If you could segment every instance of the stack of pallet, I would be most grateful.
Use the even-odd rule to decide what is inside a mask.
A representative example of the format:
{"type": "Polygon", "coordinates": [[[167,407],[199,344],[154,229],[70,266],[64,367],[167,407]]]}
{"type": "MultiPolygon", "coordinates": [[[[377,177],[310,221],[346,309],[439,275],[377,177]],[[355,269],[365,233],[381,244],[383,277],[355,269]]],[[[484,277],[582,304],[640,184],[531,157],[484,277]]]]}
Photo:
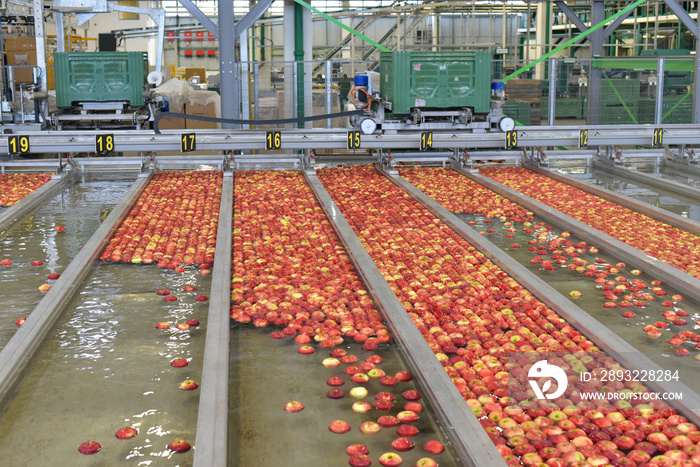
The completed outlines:
{"type": "Polygon", "coordinates": [[[541,80],[527,79],[514,79],[506,82],[506,93],[509,97],[510,106],[506,103],[506,109],[512,108],[517,109],[520,113],[519,115],[524,121],[519,120],[516,116],[508,115],[524,124],[527,120],[529,125],[540,125],[542,113],[541,106],[543,92],[541,80]],[[523,113],[528,113],[527,117],[523,113]]]}

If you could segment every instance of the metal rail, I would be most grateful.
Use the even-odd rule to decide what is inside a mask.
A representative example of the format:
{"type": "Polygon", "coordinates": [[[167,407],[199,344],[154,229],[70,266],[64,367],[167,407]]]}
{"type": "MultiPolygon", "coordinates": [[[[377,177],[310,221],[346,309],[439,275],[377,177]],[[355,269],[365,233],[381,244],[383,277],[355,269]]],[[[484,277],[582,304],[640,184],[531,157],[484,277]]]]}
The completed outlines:
{"type": "MultiPolygon", "coordinates": [[[[95,139],[97,135],[108,133],[114,135],[114,150],[118,152],[139,151],[180,151],[184,134],[196,134],[196,150],[220,151],[225,150],[266,150],[267,130],[225,130],[167,130],[159,135],[150,130],[120,131],[25,131],[20,135],[29,137],[30,153],[83,152],[95,152],[95,139]]],[[[558,146],[578,147],[582,130],[588,130],[588,146],[629,145],[652,146],[654,139],[655,126],[641,125],[621,126],[541,127],[517,127],[517,144],[519,148],[558,146]]],[[[306,129],[280,130],[280,146],[274,149],[291,150],[324,149],[348,149],[348,129],[306,129]]],[[[482,133],[459,130],[433,130],[432,149],[468,148],[473,149],[502,148],[506,146],[506,134],[498,132],[482,133]]],[[[361,135],[359,149],[420,149],[421,131],[407,131],[402,133],[361,135]]],[[[663,143],[667,145],[700,145],[700,125],[668,125],[663,127],[663,143]]],[[[13,135],[0,135],[0,153],[8,154],[8,138],[13,135]]]]}
{"type": "Polygon", "coordinates": [[[315,196],[340,239],[359,275],[383,316],[401,353],[410,369],[421,383],[421,388],[436,412],[436,416],[456,450],[457,454],[466,466],[504,466],[505,462],[492,443],[441,365],[408,315],[400,302],[336,205],[315,174],[306,172],[305,177],[315,196]]]}
{"type": "Polygon", "coordinates": [[[230,315],[231,268],[232,260],[232,235],[234,179],[232,171],[225,171],[221,195],[215,259],[212,271],[212,278],[204,353],[195,445],[196,449],[193,465],[197,466],[216,467],[226,467],[228,463],[228,414],[230,315]]]}
{"type": "Polygon", "coordinates": [[[134,183],[76,256],[50,290],[27,318],[26,322],[21,326],[0,352],[0,414],[4,413],[17,392],[36,356],[52,332],[54,326],[91,270],[100,253],[108,243],[111,237],[128,213],[130,208],[147,185],[149,178],[141,178],[134,183]]]}
{"type": "MultiPolygon", "coordinates": [[[[662,368],[642,354],[623,339],[558,292],[543,280],[535,275],[488,240],[480,235],[455,215],[430,198],[400,176],[379,170],[414,199],[466,240],[558,314],[627,369],[662,370],[662,368]]],[[[682,392],[683,401],[667,401],[695,423],[700,422],[700,396],[682,382],[646,382],[647,386],[653,391],[662,392],[682,392]]],[[[511,200],[519,203],[519,201],[507,196],[511,200]]],[[[479,183],[484,178],[480,176],[479,183]]]]}

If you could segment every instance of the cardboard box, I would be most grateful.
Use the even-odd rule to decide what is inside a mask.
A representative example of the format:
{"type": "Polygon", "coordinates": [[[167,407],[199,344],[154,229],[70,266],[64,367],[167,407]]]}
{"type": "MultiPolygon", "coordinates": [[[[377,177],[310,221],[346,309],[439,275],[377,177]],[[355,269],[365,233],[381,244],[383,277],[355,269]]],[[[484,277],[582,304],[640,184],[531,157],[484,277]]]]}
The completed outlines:
{"type": "Polygon", "coordinates": [[[32,66],[36,66],[36,41],[34,37],[9,37],[5,39],[4,47],[7,60],[5,64],[18,67],[14,69],[14,78],[16,83],[29,83],[33,82],[33,70],[32,66]]]}
{"type": "Polygon", "coordinates": [[[177,69],[177,77],[184,80],[189,81],[190,78],[194,76],[199,76],[200,80],[200,83],[207,83],[206,72],[206,68],[192,68],[194,67],[182,68],[182,67],[177,69]]]}
{"type": "MultiPolygon", "coordinates": [[[[215,91],[194,91],[188,97],[185,103],[185,113],[189,115],[216,118],[220,118],[221,113],[220,108],[220,96],[215,91]]],[[[221,128],[219,124],[215,122],[192,120],[188,119],[186,122],[186,129],[214,129],[221,128]]]]}
{"type": "Polygon", "coordinates": [[[185,123],[185,119],[179,118],[172,118],[164,117],[158,122],[159,130],[186,129],[185,123]]]}

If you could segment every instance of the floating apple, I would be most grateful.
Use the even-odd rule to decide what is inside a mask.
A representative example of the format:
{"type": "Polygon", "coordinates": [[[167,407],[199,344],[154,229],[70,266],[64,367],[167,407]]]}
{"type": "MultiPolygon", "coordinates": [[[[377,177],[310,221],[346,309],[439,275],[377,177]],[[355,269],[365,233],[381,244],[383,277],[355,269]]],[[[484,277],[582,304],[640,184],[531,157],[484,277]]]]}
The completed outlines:
{"type": "Polygon", "coordinates": [[[335,368],[339,366],[340,365],[340,361],[336,358],[327,358],[322,361],[323,366],[327,368],[335,368]]]}
{"type": "Polygon", "coordinates": [[[124,440],[133,438],[134,437],[138,434],[138,432],[135,428],[131,427],[125,427],[117,430],[115,434],[116,438],[124,440]]]}
{"type": "Polygon", "coordinates": [[[314,347],[309,345],[303,345],[298,348],[298,353],[306,355],[313,354],[315,351],[314,347]]]}
{"type": "Polygon", "coordinates": [[[189,451],[191,447],[190,443],[182,439],[176,439],[168,444],[168,449],[176,453],[183,453],[189,451]]]}
{"type": "Polygon", "coordinates": [[[382,385],[387,386],[395,386],[399,381],[395,376],[389,375],[384,375],[386,376],[382,376],[379,380],[382,385]]]}
{"type": "Polygon", "coordinates": [[[8,259],[4,259],[0,261],[0,265],[3,266],[8,266],[12,265],[12,261],[8,259]]]}
{"type": "Polygon", "coordinates": [[[201,302],[206,301],[208,300],[208,296],[204,295],[197,295],[195,298],[196,301],[200,301],[201,302]]]}
{"type": "Polygon", "coordinates": [[[359,386],[361,387],[353,387],[350,391],[350,396],[354,398],[361,399],[366,397],[368,393],[368,390],[364,387],[359,386]]]}
{"type": "Polygon", "coordinates": [[[583,294],[579,291],[575,290],[569,292],[570,297],[575,298],[580,298],[582,295],[583,294]]]}
{"type": "Polygon", "coordinates": [[[169,302],[177,301],[178,299],[176,296],[172,295],[168,295],[164,297],[163,300],[169,302]]]}
{"type": "Polygon", "coordinates": [[[20,317],[22,318],[18,318],[15,322],[15,325],[20,326],[21,326],[26,322],[26,318],[24,317],[20,317]]]}
{"type": "Polygon", "coordinates": [[[196,287],[191,285],[187,285],[183,286],[183,291],[187,292],[191,292],[196,291],[196,287]]]}
{"type": "Polygon", "coordinates": [[[411,380],[412,376],[410,372],[403,370],[396,372],[395,378],[399,381],[402,382],[406,382],[411,380]]]}
{"type": "Polygon", "coordinates": [[[326,380],[326,384],[330,386],[341,386],[345,384],[345,380],[340,376],[331,376],[326,380]]]}
{"type": "Polygon", "coordinates": [[[329,430],[334,433],[341,434],[343,434],[349,432],[351,428],[349,424],[345,421],[341,420],[334,420],[329,426],[329,430]]]}
{"type": "Polygon", "coordinates": [[[392,452],[388,452],[381,455],[379,459],[379,463],[383,466],[388,467],[393,466],[397,466],[401,465],[403,461],[401,457],[396,453],[392,452]]]}
{"type": "Polygon", "coordinates": [[[397,429],[396,433],[401,437],[411,437],[415,436],[419,433],[419,429],[413,425],[409,425],[405,424],[406,425],[400,425],[397,429]]]}
{"type": "Polygon", "coordinates": [[[348,462],[351,467],[367,467],[371,466],[372,462],[370,457],[364,454],[355,454],[350,457],[348,462]]]}
{"type": "Polygon", "coordinates": [[[171,361],[171,366],[175,367],[176,368],[182,368],[188,366],[188,362],[186,359],[182,358],[176,358],[171,361]]]}
{"type": "Polygon", "coordinates": [[[156,324],[156,328],[159,329],[163,330],[168,329],[171,327],[170,323],[166,322],[160,322],[156,324]]]}
{"type": "Polygon", "coordinates": [[[383,428],[376,422],[370,421],[366,421],[361,424],[359,430],[364,434],[370,434],[370,435],[378,433],[383,428]]]}
{"type": "Polygon", "coordinates": [[[372,405],[367,402],[363,401],[360,401],[353,403],[352,408],[353,411],[359,413],[366,413],[372,410],[372,405]]]}
{"type": "Polygon", "coordinates": [[[290,401],[285,404],[284,409],[286,411],[290,413],[295,413],[299,412],[305,408],[304,404],[298,401],[290,401]]]}
{"type": "Polygon", "coordinates": [[[383,415],[378,418],[377,423],[379,423],[382,427],[386,428],[396,426],[400,424],[401,423],[399,419],[393,416],[389,415],[383,415]]]}
{"type": "Polygon", "coordinates": [[[60,232],[65,231],[65,227],[58,225],[55,227],[55,231],[60,232]]]}
{"type": "Polygon", "coordinates": [[[160,296],[167,296],[171,294],[170,290],[166,289],[160,289],[156,291],[156,294],[160,296]]]}
{"type": "Polygon", "coordinates": [[[415,412],[407,410],[398,413],[396,417],[402,422],[406,423],[410,423],[415,421],[419,419],[419,416],[415,412]]]}
{"type": "Polygon", "coordinates": [[[402,393],[402,397],[407,400],[410,401],[415,401],[420,399],[421,398],[421,394],[416,390],[407,390],[402,393]]]}
{"type": "Polygon", "coordinates": [[[392,448],[398,451],[408,451],[414,448],[416,444],[409,438],[405,437],[401,437],[396,439],[392,443],[392,448]]]}
{"type": "Polygon", "coordinates": [[[43,265],[43,261],[37,260],[31,261],[31,266],[39,266],[43,265]]]}
{"type": "Polygon", "coordinates": [[[352,444],[346,448],[346,453],[349,455],[355,455],[362,454],[366,455],[370,452],[368,447],[362,444],[356,443],[357,444],[352,444]]]}
{"type": "Polygon", "coordinates": [[[438,467],[438,464],[434,459],[425,457],[427,458],[422,458],[417,461],[415,465],[415,467],[438,467]]]}
{"type": "Polygon", "coordinates": [[[191,318],[193,319],[189,319],[186,323],[191,327],[195,327],[200,325],[200,323],[198,319],[191,318]]]}
{"type": "Polygon", "coordinates": [[[439,454],[443,452],[445,448],[443,444],[440,442],[436,440],[430,440],[423,444],[423,449],[427,452],[433,454],[439,454]]]}
{"type": "Polygon", "coordinates": [[[101,444],[95,441],[89,440],[79,445],[78,450],[81,454],[91,455],[96,453],[100,451],[102,447],[101,444]]]}
{"type": "Polygon", "coordinates": [[[176,326],[177,329],[182,330],[189,330],[191,326],[186,322],[182,322],[184,323],[178,323],[176,326]]]}
{"type": "Polygon", "coordinates": [[[344,391],[342,389],[335,387],[336,388],[331,388],[326,394],[327,397],[333,399],[340,399],[344,397],[345,395],[344,391]]]}
{"type": "Polygon", "coordinates": [[[353,382],[357,384],[363,384],[368,382],[370,378],[367,374],[361,373],[356,373],[351,376],[352,383],[353,382]]]}
{"type": "Polygon", "coordinates": [[[50,280],[58,280],[56,279],[60,278],[60,274],[56,273],[51,273],[46,277],[50,280]]]}
{"type": "Polygon", "coordinates": [[[198,388],[198,384],[193,380],[189,379],[180,383],[179,387],[184,390],[190,391],[198,388]]]}

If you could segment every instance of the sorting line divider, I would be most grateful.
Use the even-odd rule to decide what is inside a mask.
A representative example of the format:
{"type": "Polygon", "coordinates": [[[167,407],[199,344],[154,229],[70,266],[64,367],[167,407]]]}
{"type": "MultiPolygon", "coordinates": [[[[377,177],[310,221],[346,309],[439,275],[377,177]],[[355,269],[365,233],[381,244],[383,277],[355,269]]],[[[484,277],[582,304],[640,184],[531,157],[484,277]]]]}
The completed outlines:
{"type": "Polygon", "coordinates": [[[533,164],[525,164],[523,167],[556,180],[579,189],[585,192],[599,197],[627,208],[641,213],[649,217],[687,231],[696,235],[700,235],[700,223],[656,207],[649,204],[640,202],[628,196],[624,195],[574,179],[574,178],[546,169],[541,168],[533,164]]]}
{"type": "Polygon", "coordinates": [[[6,212],[0,213],[0,231],[7,228],[19,219],[38,207],[50,198],[77,181],[77,170],[72,170],[59,177],[54,178],[43,185],[12,206],[6,208],[6,212]]]}
{"type": "Polygon", "coordinates": [[[0,415],[4,413],[19,389],[22,381],[30,369],[40,350],[51,335],[55,325],[66,309],[73,296],[77,293],[101,253],[126,216],[133,205],[147,185],[150,177],[137,179],[67,267],[60,277],[28,317],[26,321],[16,332],[0,352],[0,415]]]}
{"type": "Polygon", "coordinates": [[[194,466],[211,467],[226,467],[228,463],[228,405],[229,383],[230,325],[230,310],[234,181],[233,171],[225,171],[221,195],[215,257],[212,269],[212,281],[209,300],[206,337],[203,358],[203,363],[195,444],[194,466]]]}
{"type": "MultiPolygon", "coordinates": [[[[380,169],[383,173],[471,244],[575,328],[624,367],[630,370],[664,370],[616,334],[515,260],[487,239],[475,231],[455,215],[430,198],[407,181],[397,175],[391,175],[380,169]]],[[[666,382],[650,381],[644,383],[653,391],[662,393],[679,392],[683,394],[683,401],[668,401],[669,405],[673,406],[695,424],[700,423],[700,395],[681,382],[666,382]]],[[[452,167],[457,172],[477,182],[516,203],[534,212],[549,221],[564,215],[539,203],[547,209],[537,209],[532,200],[526,203],[522,195],[486,177],[468,172],[460,168],[452,167]],[[548,216],[543,216],[544,211],[548,216]]],[[[570,230],[583,238],[578,226],[572,224],[570,230]]],[[[595,230],[577,221],[573,221],[590,230],[595,230]]],[[[591,241],[598,241],[589,231],[591,241]]],[[[642,252],[632,249],[637,255],[642,252]]],[[[561,226],[560,222],[551,222],[561,226]]],[[[630,249],[629,245],[621,244],[630,249]]]]}
{"type": "Polygon", "coordinates": [[[700,167],[696,164],[692,164],[688,162],[681,162],[671,159],[665,158],[667,159],[663,159],[663,163],[664,167],[680,173],[685,175],[689,175],[693,177],[700,177],[700,167]]]}
{"type": "Polygon", "coordinates": [[[495,467],[506,466],[505,462],[469,407],[424,339],[376,265],[314,172],[303,172],[306,180],[346,250],[351,261],[386,322],[395,342],[408,366],[420,383],[424,396],[428,400],[447,436],[465,466],[481,467],[486,466],[495,467]]]}
{"type": "Polygon", "coordinates": [[[631,180],[648,184],[648,185],[692,199],[696,202],[700,201],[700,189],[687,184],[680,183],[675,181],[624,167],[618,166],[603,162],[593,161],[592,166],[597,169],[603,170],[607,173],[617,175],[631,180]]]}

